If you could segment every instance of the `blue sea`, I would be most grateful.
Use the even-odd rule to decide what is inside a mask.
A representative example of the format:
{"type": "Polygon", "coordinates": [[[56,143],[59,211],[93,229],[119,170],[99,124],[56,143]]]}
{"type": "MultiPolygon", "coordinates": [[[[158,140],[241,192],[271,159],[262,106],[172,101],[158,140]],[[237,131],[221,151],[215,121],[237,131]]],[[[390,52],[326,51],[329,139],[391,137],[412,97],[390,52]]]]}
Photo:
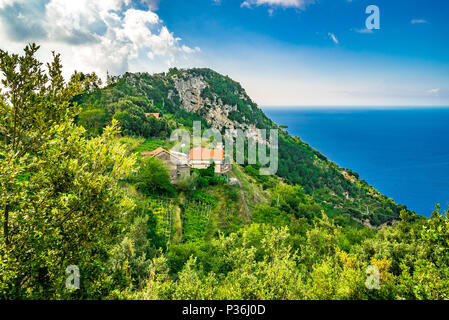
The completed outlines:
{"type": "Polygon", "coordinates": [[[449,204],[449,108],[434,108],[383,110],[367,109],[320,109],[278,108],[271,107],[262,109],[277,125],[287,125],[290,134],[296,135],[342,167],[349,168],[359,173],[360,177],[384,194],[417,213],[428,217],[435,208],[435,204],[440,203],[443,209],[447,209],[449,204]]]}

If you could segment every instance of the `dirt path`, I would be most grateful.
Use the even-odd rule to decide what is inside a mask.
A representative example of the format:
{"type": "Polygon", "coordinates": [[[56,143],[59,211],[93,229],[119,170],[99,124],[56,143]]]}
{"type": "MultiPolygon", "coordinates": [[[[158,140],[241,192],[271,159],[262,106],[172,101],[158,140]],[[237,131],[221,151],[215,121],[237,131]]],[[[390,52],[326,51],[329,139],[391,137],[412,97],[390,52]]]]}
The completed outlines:
{"type": "Polygon", "coordinates": [[[243,188],[240,187],[240,191],[241,199],[243,204],[244,210],[249,220],[250,225],[251,224],[251,220],[252,216],[250,211],[247,205],[246,199],[245,198],[245,194],[243,188]]]}
{"type": "Polygon", "coordinates": [[[181,193],[178,199],[175,204],[174,211],[173,220],[174,218],[173,225],[174,230],[173,239],[173,244],[177,244],[181,243],[182,239],[182,226],[181,211],[180,204],[184,202],[185,198],[183,193],[181,193]]]}
{"type": "Polygon", "coordinates": [[[252,216],[247,204],[244,190],[240,181],[235,174],[231,174],[237,179],[240,190],[240,197],[243,204],[243,207],[250,224],[251,226],[251,222],[252,216]]]}

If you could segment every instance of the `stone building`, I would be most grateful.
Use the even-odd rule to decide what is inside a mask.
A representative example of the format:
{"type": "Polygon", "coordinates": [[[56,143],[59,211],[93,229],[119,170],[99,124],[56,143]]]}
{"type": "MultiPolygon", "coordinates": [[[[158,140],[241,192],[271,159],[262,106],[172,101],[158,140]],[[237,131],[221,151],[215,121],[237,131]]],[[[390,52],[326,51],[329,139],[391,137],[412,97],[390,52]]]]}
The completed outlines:
{"type": "Polygon", "coordinates": [[[226,164],[224,160],[224,152],[223,148],[209,149],[200,147],[191,149],[189,155],[178,152],[168,151],[160,147],[150,152],[142,152],[142,156],[155,157],[163,161],[169,170],[172,183],[176,181],[179,177],[190,176],[190,168],[201,169],[205,169],[209,167],[212,160],[215,164],[215,174],[227,174],[232,168],[231,164],[226,164]]]}
{"type": "Polygon", "coordinates": [[[215,174],[225,174],[231,170],[231,165],[225,163],[224,158],[224,152],[223,148],[211,149],[201,147],[197,147],[190,150],[189,159],[189,163],[191,168],[204,169],[208,168],[212,160],[215,164],[215,174]]]}
{"type": "Polygon", "coordinates": [[[168,151],[160,147],[155,150],[151,152],[142,152],[142,156],[146,157],[148,156],[157,158],[164,162],[168,169],[170,174],[170,178],[172,183],[178,179],[185,176],[190,176],[190,170],[188,158],[185,154],[176,152],[172,152],[168,151]]]}

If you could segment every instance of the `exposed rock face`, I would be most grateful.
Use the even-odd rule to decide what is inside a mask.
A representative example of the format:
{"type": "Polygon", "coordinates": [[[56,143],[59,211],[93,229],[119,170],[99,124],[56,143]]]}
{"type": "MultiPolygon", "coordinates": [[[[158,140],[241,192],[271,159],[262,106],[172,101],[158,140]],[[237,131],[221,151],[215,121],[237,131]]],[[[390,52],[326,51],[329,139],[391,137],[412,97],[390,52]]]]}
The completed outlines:
{"type": "Polygon", "coordinates": [[[186,79],[181,79],[177,77],[174,79],[175,87],[177,90],[182,104],[182,108],[187,111],[196,113],[202,108],[204,104],[203,100],[201,96],[202,92],[208,85],[201,77],[189,77],[186,79]]]}
{"type": "Polygon", "coordinates": [[[215,97],[212,102],[209,98],[202,98],[202,93],[205,88],[209,86],[202,76],[194,76],[186,73],[185,78],[175,78],[174,81],[180,99],[182,104],[181,106],[184,110],[195,113],[202,116],[212,127],[220,130],[228,128],[233,129],[237,127],[241,127],[241,125],[235,121],[230,120],[228,117],[230,112],[237,110],[237,106],[232,106],[224,104],[215,93],[211,94],[215,97]]]}
{"type": "MultiPolygon", "coordinates": [[[[117,101],[109,102],[110,97],[119,101],[123,98],[131,103],[153,112],[160,112],[165,115],[172,126],[180,123],[190,127],[186,120],[191,121],[194,117],[185,113],[196,114],[212,127],[233,138],[237,137],[240,129],[247,133],[246,138],[258,141],[259,145],[268,143],[267,131],[261,132],[263,136],[258,135],[258,129],[279,129],[263,112],[250,98],[240,84],[228,77],[206,68],[180,69],[173,68],[167,73],[154,74],[142,73],[126,73],[100,94],[107,102],[106,108],[117,101]]],[[[344,170],[297,137],[291,137],[286,130],[280,129],[280,142],[276,149],[276,143],[270,144],[269,155],[280,160],[278,173],[286,182],[301,185],[314,201],[325,204],[327,208],[345,215],[349,215],[362,221],[369,221],[371,225],[381,225],[385,222],[391,222],[398,218],[401,210],[406,210],[406,206],[398,206],[362,180],[349,181],[341,174],[344,170]],[[367,213],[362,212],[366,206],[367,213]]],[[[93,103],[98,98],[96,94],[86,98],[85,107],[93,103]]],[[[245,150],[254,150],[249,140],[245,150]]],[[[265,151],[258,147],[258,151],[265,151]]],[[[224,140],[225,147],[228,141],[224,140]]]]}
{"type": "MultiPolygon", "coordinates": [[[[257,129],[267,129],[265,128],[258,128],[254,125],[245,123],[244,118],[238,119],[242,121],[231,120],[229,117],[230,112],[238,112],[237,105],[232,105],[226,104],[219,98],[217,94],[212,91],[211,95],[213,99],[203,97],[202,93],[209,85],[204,77],[187,73],[183,73],[182,77],[177,76],[173,77],[174,85],[181,102],[181,108],[189,112],[196,113],[206,120],[208,124],[212,127],[224,132],[233,137],[237,136],[237,129],[245,130],[247,138],[251,138],[262,143],[264,142],[264,137],[259,137],[257,129]]],[[[249,100],[245,92],[237,92],[241,100],[249,100]]]]}

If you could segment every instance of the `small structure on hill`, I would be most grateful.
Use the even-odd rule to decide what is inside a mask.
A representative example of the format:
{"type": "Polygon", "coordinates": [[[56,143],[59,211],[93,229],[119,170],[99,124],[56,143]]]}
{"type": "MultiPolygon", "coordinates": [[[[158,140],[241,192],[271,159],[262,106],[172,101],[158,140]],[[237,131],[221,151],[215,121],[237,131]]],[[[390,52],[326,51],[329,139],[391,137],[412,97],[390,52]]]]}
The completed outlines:
{"type": "Polygon", "coordinates": [[[356,178],[348,174],[349,173],[345,171],[341,171],[341,173],[345,178],[349,180],[353,183],[356,181],[356,178]]]}
{"type": "Polygon", "coordinates": [[[223,148],[211,149],[201,147],[191,148],[190,153],[189,160],[190,167],[198,169],[204,169],[208,168],[212,160],[215,164],[215,174],[227,174],[232,168],[231,164],[226,164],[224,160],[224,152],[223,148]]]}
{"type": "Polygon", "coordinates": [[[160,113],[145,113],[145,116],[148,117],[151,115],[155,117],[157,119],[161,118],[160,117],[160,113]]]}
{"type": "Polygon", "coordinates": [[[229,185],[233,186],[240,185],[240,180],[239,182],[238,178],[230,178],[228,182],[229,185]]]}
{"type": "Polygon", "coordinates": [[[190,176],[190,169],[188,161],[187,155],[181,153],[168,151],[161,147],[160,147],[155,150],[151,152],[142,152],[142,156],[147,157],[147,156],[151,157],[155,157],[163,161],[169,170],[170,176],[172,183],[181,177],[190,176]]]}
{"type": "Polygon", "coordinates": [[[227,175],[232,168],[232,164],[226,164],[224,158],[224,151],[221,144],[217,149],[211,149],[199,147],[191,149],[189,155],[180,152],[168,151],[161,147],[158,148],[150,152],[143,152],[140,154],[144,157],[155,157],[163,161],[169,170],[172,183],[181,177],[190,176],[190,168],[199,169],[205,169],[209,167],[212,160],[215,164],[215,173],[221,175],[227,175]]]}

